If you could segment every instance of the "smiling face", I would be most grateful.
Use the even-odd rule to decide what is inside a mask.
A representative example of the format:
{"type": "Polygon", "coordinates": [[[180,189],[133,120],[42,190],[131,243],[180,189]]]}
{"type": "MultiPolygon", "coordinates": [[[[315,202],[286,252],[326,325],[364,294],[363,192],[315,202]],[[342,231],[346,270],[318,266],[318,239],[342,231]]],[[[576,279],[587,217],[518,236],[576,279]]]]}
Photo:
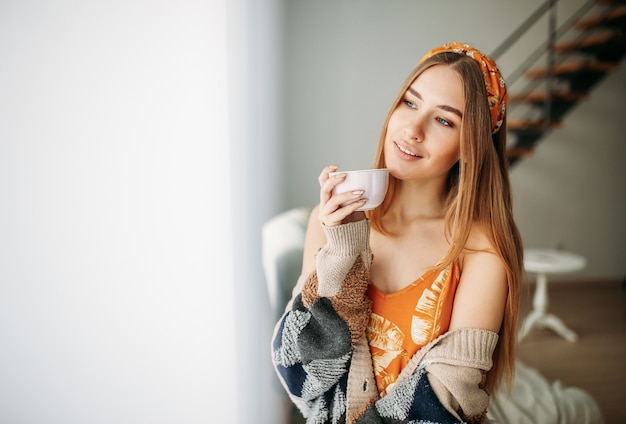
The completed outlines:
{"type": "Polygon", "coordinates": [[[447,65],[435,65],[424,71],[410,86],[390,116],[387,127],[384,149],[386,164],[393,176],[401,180],[421,180],[435,178],[445,179],[450,169],[459,160],[461,127],[465,105],[462,81],[458,73],[447,65]]]}

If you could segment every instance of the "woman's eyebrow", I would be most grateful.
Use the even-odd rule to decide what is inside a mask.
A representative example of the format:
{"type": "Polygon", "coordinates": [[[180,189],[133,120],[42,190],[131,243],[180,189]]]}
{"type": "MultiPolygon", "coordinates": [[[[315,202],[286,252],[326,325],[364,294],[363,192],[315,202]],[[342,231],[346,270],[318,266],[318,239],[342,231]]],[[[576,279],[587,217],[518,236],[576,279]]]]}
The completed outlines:
{"type": "MultiPolygon", "coordinates": [[[[457,115],[462,119],[463,115],[461,111],[458,109],[448,105],[437,105],[436,107],[449,112],[453,113],[457,115]]],[[[418,99],[423,101],[423,99],[420,93],[416,91],[413,87],[409,87],[407,91],[418,99]]]]}
{"type": "Polygon", "coordinates": [[[419,99],[419,100],[423,100],[421,95],[412,87],[409,87],[407,91],[415,97],[419,99]]]}

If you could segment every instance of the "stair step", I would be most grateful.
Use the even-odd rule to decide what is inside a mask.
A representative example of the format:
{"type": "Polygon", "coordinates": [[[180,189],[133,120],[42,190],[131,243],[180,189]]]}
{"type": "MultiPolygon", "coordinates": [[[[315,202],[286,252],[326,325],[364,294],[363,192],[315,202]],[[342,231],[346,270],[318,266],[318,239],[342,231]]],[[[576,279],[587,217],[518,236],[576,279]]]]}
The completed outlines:
{"type": "MultiPolygon", "coordinates": [[[[619,68],[619,64],[610,62],[586,61],[575,61],[558,64],[553,66],[553,75],[560,76],[571,74],[578,72],[583,72],[602,73],[614,71],[619,68]]],[[[527,77],[532,78],[541,78],[545,77],[547,73],[545,68],[530,69],[526,74],[527,77]]]]}
{"type": "Polygon", "coordinates": [[[619,26],[624,27],[626,20],[626,5],[619,6],[598,15],[580,21],[575,24],[576,28],[584,30],[596,27],[600,27],[604,26],[611,27],[619,26]]]}
{"type": "MultiPolygon", "coordinates": [[[[508,99],[510,103],[523,102],[541,103],[546,101],[547,97],[547,93],[543,91],[538,92],[520,93],[514,93],[510,94],[508,99]]],[[[551,101],[566,102],[575,102],[589,99],[589,93],[579,92],[581,93],[552,93],[551,101]]]]}
{"type": "Polygon", "coordinates": [[[613,32],[603,32],[601,33],[595,33],[583,38],[579,40],[565,42],[557,44],[554,49],[556,53],[563,53],[575,51],[589,51],[596,47],[605,46],[608,44],[618,46],[626,47],[626,37],[623,33],[613,32]]]}
{"type": "MultiPolygon", "coordinates": [[[[541,130],[544,128],[544,124],[543,120],[534,120],[512,119],[507,119],[507,130],[541,130]]],[[[561,126],[561,120],[553,120],[550,124],[550,128],[557,128],[561,126]]]]}

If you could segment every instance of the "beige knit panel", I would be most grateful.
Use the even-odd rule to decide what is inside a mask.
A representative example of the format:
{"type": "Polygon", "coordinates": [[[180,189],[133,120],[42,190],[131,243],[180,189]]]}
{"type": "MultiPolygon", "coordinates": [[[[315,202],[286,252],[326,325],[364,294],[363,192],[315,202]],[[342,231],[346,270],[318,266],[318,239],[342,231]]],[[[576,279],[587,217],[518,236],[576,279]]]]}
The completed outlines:
{"type": "Polygon", "coordinates": [[[411,376],[422,362],[423,360],[430,363],[435,362],[441,362],[453,365],[471,366],[488,371],[492,365],[492,357],[498,338],[498,334],[485,329],[471,328],[464,328],[446,332],[416,352],[402,371],[398,377],[397,384],[411,376]]]}
{"type": "Polygon", "coordinates": [[[340,290],[347,275],[360,257],[368,270],[371,262],[371,251],[369,247],[369,220],[364,220],[332,227],[323,227],[328,241],[316,255],[316,268],[319,283],[318,292],[321,297],[332,297],[340,290]]]}
{"type": "Polygon", "coordinates": [[[475,368],[436,363],[427,366],[429,380],[432,388],[440,401],[449,411],[462,420],[471,424],[481,423],[485,420],[489,401],[489,396],[482,388],[482,383],[485,372],[475,368]]]}
{"type": "Polygon", "coordinates": [[[369,345],[365,336],[358,340],[354,350],[348,377],[347,394],[347,424],[353,423],[357,419],[377,400],[379,396],[373,370],[373,367],[369,345]]]}

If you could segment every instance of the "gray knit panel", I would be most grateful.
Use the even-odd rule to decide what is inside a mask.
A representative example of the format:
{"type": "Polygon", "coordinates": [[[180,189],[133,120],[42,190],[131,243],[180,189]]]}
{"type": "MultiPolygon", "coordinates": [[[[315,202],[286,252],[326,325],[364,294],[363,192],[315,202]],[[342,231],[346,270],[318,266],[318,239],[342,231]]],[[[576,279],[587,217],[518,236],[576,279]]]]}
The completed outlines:
{"type": "Polygon", "coordinates": [[[303,398],[308,399],[314,398],[322,395],[330,389],[347,371],[347,365],[350,358],[350,354],[346,354],[341,357],[335,359],[317,360],[313,361],[308,364],[303,366],[307,374],[307,377],[302,388],[302,394],[303,398]]]}
{"type": "Polygon", "coordinates": [[[307,424],[345,424],[346,401],[347,403],[346,395],[337,386],[334,390],[333,404],[329,407],[322,396],[314,400],[306,402],[307,407],[306,419],[307,417],[307,424]]]}
{"type": "Polygon", "coordinates": [[[309,408],[308,410],[306,424],[327,424],[329,416],[329,411],[328,406],[324,400],[322,396],[313,401],[307,402],[309,408]]]}
{"type": "Polygon", "coordinates": [[[341,424],[345,413],[347,409],[347,399],[345,393],[339,389],[339,385],[335,389],[335,394],[333,402],[332,415],[332,424],[341,424]]]}
{"type": "Polygon", "coordinates": [[[283,331],[281,335],[281,343],[279,348],[273,351],[273,362],[284,367],[289,367],[301,362],[301,356],[297,348],[298,344],[297,341],[298,337],[302,330],[308,323],[311,317],[311,313],[295,310],[294,310],[285,317],[283,331]]]}

